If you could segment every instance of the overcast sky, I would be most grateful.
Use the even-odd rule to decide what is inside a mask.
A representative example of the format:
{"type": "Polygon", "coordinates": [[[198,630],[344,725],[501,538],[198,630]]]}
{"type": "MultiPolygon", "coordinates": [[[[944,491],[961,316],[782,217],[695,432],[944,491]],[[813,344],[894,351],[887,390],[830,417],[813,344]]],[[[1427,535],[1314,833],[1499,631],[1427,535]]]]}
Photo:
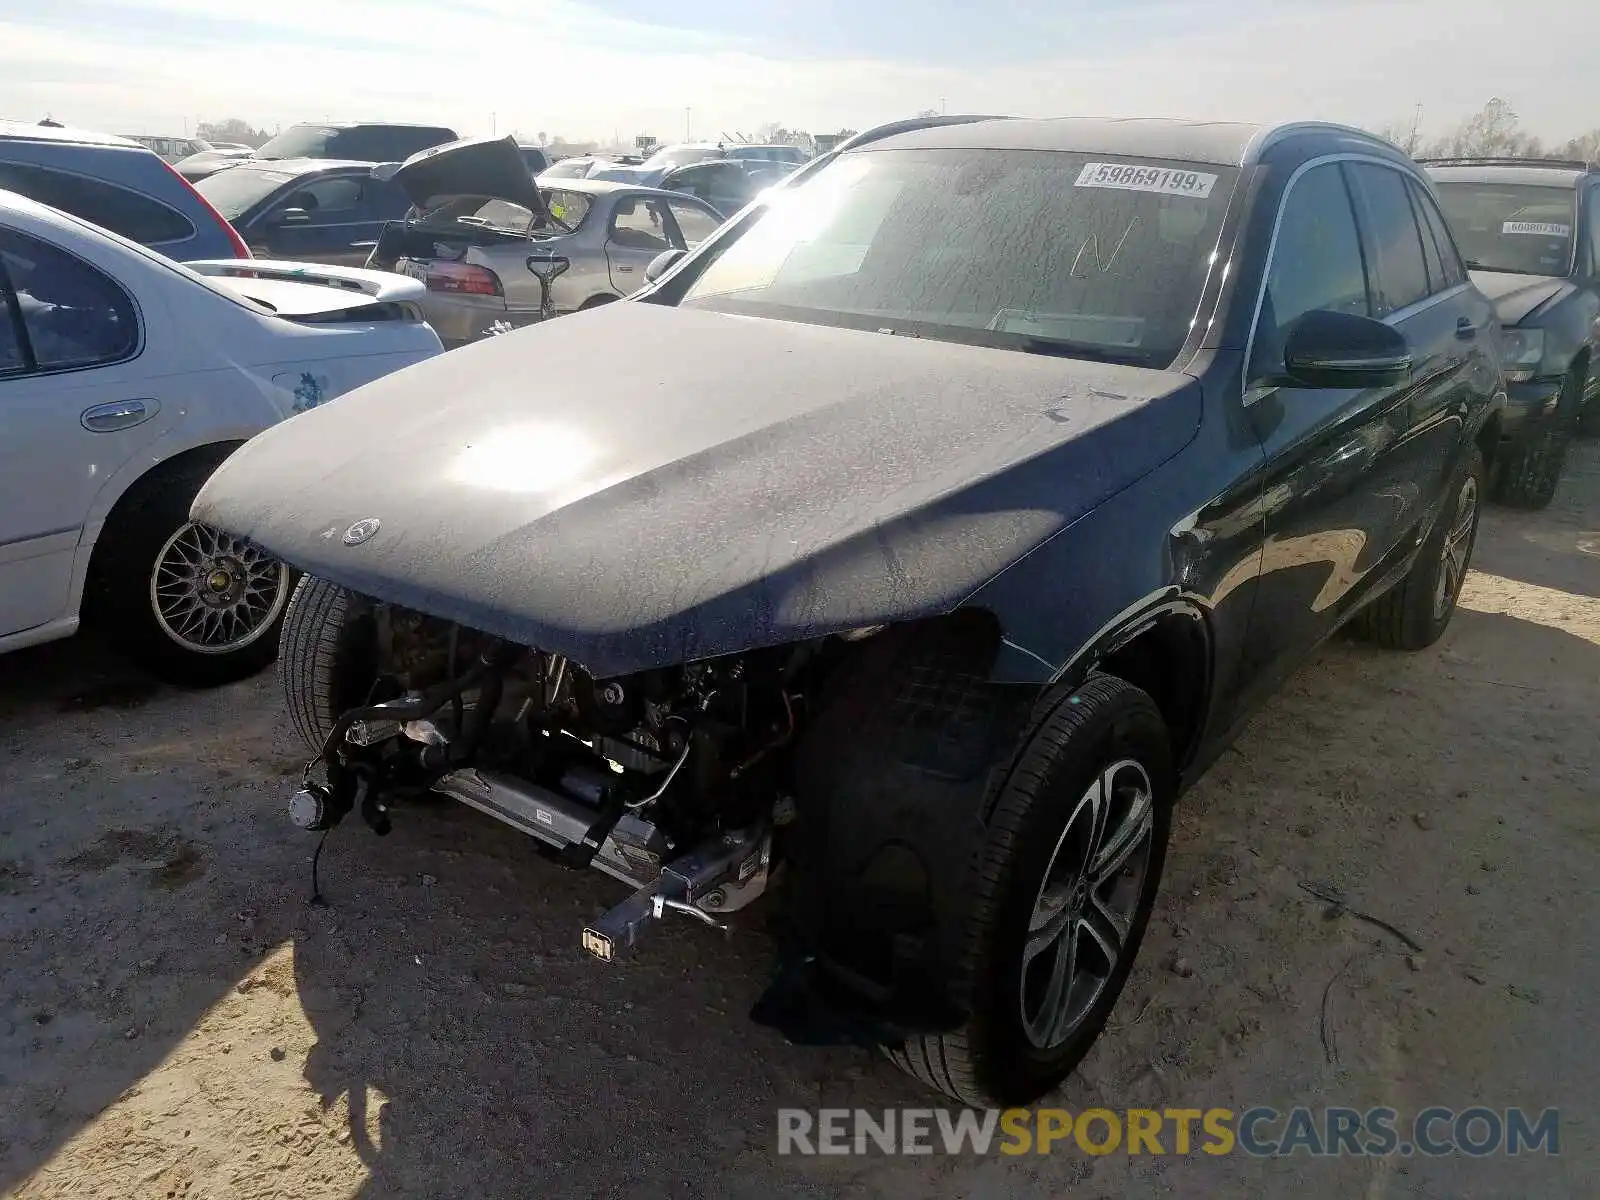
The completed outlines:
{"type": "Polygon", "coordinates": [[[648,133],[675,141],[689,123],[696,138],[750,130],[769,120],[815,131],[864,126],[929,108],[1039,115],[1092,114],[1166,115],[1261,120],[1318,116],[1366,125],[1409,122],[1420,102],[1425,133],[1440,134],[1495,94],[1510,99],[1529,131],[1560,141],[1600,125],[1600,5],[1593,0],[855,0],[199,0],[0,0],[0,116],[34,121],[48,113],[64,123],[120,132],[182,132],[185,121],[238,116],[269,127],[298,120],[385,119],[444,122],[464,134],[517,131],[585,138],[648,133]]]}

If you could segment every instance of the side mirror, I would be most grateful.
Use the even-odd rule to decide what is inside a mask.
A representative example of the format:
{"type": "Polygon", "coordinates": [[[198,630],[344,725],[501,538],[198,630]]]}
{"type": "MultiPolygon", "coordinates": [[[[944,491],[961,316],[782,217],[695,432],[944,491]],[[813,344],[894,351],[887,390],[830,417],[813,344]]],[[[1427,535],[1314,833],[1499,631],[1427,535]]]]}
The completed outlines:
{"type": "Polygon", "coordinates": [[[292,225],[310,223],[310,213],[303,208],[291,207],[279,211],[270,218],[268,223],[275,225],[292,225]]]}
{"type": "Polygon", "coordinates": [[[1414,359],[1403,335],[1393,327],[1369,317],[1324,310],[1308,312],[1296,322],[1285,339],[1285,366],[1290,385],[1310,388],[1359,389],[1402,384],[1409,380],[1414,359]]]}
{"type": "Polygon", "coordinates": [[[647,282],[653,282],[668,271],[682,258],[686,255],[687,251],[682,249],[674,248],[663,251],[653,258],[647,266],[645,272],[645,278],[647,282]]]}

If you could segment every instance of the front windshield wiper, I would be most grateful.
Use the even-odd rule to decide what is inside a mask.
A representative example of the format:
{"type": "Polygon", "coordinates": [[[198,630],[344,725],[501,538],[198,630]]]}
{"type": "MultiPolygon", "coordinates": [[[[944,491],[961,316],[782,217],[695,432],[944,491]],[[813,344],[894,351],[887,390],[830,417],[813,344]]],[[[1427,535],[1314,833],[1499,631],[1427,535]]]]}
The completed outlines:
{"type": "Polygon", "coordinates": [[[1023,337],[1014,346],[1022,352],[1061,357],[1079,358],[1116,365],[1138,366],[1148,366],[1148,356],[1140,353],[1120,352],[1103,347],[1047,338],[1023,337]]]}
{"type": "Polygon", "coordinates": [[[1561,278],[1562,276],[1549,272],[1521,269],[1504,266],[1490,266],[1472,259],[1464,259],[1463,261],[1468,270],[1485,271],[1492,273],[1523,274],[1551,278],[1561,278]]]}

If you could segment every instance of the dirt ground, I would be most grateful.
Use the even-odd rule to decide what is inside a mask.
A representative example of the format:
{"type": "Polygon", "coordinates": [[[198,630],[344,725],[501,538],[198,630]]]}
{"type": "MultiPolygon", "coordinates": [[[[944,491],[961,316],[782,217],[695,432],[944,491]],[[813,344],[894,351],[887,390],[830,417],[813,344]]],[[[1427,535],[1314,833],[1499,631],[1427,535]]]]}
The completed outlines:
{"type": "Polygon", "coordinates": [[[581,923],[620,896],[621,884],[555,869],[515,835],[467,810],[407,811],[381,842],[354,819],[334,835],[323,863],[331,908],[307,906],[310,841],[282,815],[301,755],[282,717],[273,674],[211,695],[156,689],[76,642],[0,659],[0,1187],[11,1197],[1043,1196],[1558,1197],[1595,1195],[1600,902],[1595,883],[1600,836],[1600,445],[1583,445],[1556,505],[1541,515],[1490,512],[1461,612],[1439,648],[1399,657],[1339,639],[1301,673],[1183,804],[1155,924],[1108,1033],[1056,1101],[1069,1108],[1320,1104],[1561,1108],[1560,1157],[1265,1161],[1228,1157],[784,1158],[775,1155],[777,1107],[937,1105],[886,1063],[862,1051],[793,1049],[743,1015],[765,982],[770,949],[758,932],[724,942],[685,923],[665,926],[630,964],[605,967],[578,950],[581,923]],[[1342,889],[1350,906],[1390,922],[1424,947],[1411,961],[1396,938],[1311,896],[1301,884],[1342,889]]]}

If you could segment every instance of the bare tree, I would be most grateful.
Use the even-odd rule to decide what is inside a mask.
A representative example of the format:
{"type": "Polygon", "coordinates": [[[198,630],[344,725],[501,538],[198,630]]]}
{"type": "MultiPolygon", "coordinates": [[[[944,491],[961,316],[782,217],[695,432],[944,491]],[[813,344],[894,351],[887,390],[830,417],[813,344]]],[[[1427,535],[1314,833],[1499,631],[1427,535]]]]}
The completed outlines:
{"type": "Polygon", "coordinates": [[[258,147],[270,138],[271,134],[266,129],[257,129],[248,122],[238,118],[229,118],[219,121],[199,122],[196,127],[196,136],[203,140],[240,143],[254,147],[258,147]]]}
{"type": "Polygon", "coordinates": [[[1372,132],[1401,149],[1408,155],[1415,156],[1421,149],[1420,133],[1413,122],[1389,122],[1372,132]]]}
{"type": "Polygon", "coordinates": [[[1596,166],[1600,166],[1600,127],[1565,142],[1556,152],[1559,157],[1580,160],[1596,166]]]}
{"type": "Polygon", "coordinates": [[[1429,157],[1471,157],[1478,156],[1537,157],[1544,151],[1539,138],[1521,130],[1517,113],[1507,100],[1495,97],[1446,136],[1428,145],[1426,152],[1429,157]]]}

